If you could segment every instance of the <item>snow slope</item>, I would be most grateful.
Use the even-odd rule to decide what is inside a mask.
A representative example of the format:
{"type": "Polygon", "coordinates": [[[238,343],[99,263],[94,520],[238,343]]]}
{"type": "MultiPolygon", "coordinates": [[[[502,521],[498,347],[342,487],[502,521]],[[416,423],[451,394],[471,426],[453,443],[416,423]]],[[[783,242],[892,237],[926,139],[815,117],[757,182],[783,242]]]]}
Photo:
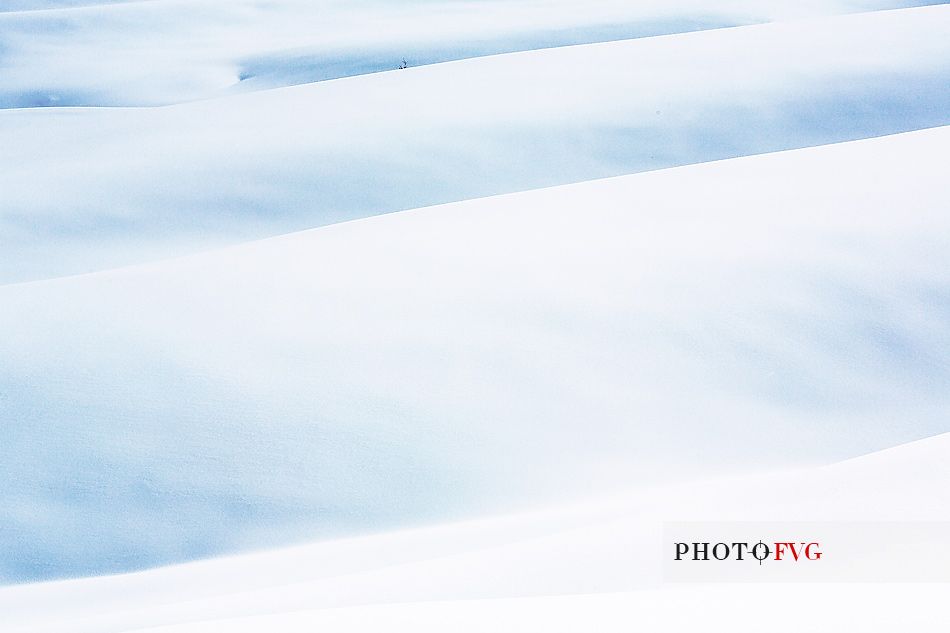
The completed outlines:
{"type": "Polygon", "coordinates": [[[88,0],[4,0],[0,10],[0,107],[150,105],[177,103],[236,91],[253,90],[393,69],[405,58],[412,66],[495,53],[622,39],[796,18],[936,4],[920,0],[829,0],[791,3],[783,0],[729,0],[711,5],[701,0],[589,0],[581,4],[570,0],[476,0],[433,3],[429,0],[151,0],[143,2],[88,0]]]}
{"type": "MultiPolygon", "coordinates": [[[[156,259],[380,213],[678,165],[901,132],[950,123],[950,5],[737,28],[495,56],[242,95],[164,108],[47,108],[0,111],[0,252],[0,281],[15,282],[95,270],[156,259]]],[[[164,1],[134,6],[164,7],[164,1]]]]}
{"type": "Polygon", "coordinates": [[[18,580],[127,570],[249,548],[469,517],[692,477],[832,461],[947,431],[950,342],[950,208],[944,170],[950,127],[869,140],[685,167],[375,217],[175,260],[90,275],[0,287],[0,481],[0,578],[18,580]]]}
{"type": "Polygon", "coordinates": [[[186,633],[218,631],[361,631],[385,629],[397,631],[628,631],[646,627],[659,631],[706,630],[760,631],[765,622],[771,631],[895,630],[944,631],[950,619],[939,607],[946,594],[945,586],[920,584],[799,584],[695,585],[664,582],[659,572],[665,552],[660,541],[664,520],[950,521],[950,435],[943,435],[831,466],[628,492],[587,502],[510,515],[191,564],[130,575],[0,589],[0,605],[8,631],[98,633],[140,630],[186,633]]]}

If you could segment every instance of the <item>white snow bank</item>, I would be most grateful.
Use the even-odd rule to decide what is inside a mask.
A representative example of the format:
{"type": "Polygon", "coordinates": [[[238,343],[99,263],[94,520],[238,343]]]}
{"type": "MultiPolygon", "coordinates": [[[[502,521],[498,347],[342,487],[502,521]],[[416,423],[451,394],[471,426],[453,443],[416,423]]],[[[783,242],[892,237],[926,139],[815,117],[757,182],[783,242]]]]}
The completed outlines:
{"type": "Polygon", "coordinates": [[[878,139],[701,165],[437,207],[343,224],[178,260],[88,276],[0,287],[0,481],[0,574],[9,580],[125,570],[242,549],[498,511],[676,478],[839,459],[947,430],[950,345],[950,222],[943,160],[950,142],[950,127],[878,139]]]}
{"type": "Polygon", "coordinates": [[[942,631],[948,622],[938,611],[946,586],[913,584],[691,585],[663,583],[659,571],[667,553],[659,538],[666,520],[950,521],[950,435],[943,435],[833,466],[628,492],[571,506],[216,560],[128,575],[0,589],[0,604],[9,632],[115,632],[147,629],[167,633],[201,633],[213,631],[366,631],[384,628],[397,631],[625,631],[641,629],[679,631],[700,625],[710,631],[759,630],[765,621],[770,631],[835,631],[855,626],[863,630],[888,631],[898,622],[917,631],[942,631]]]}
{"type": "Polygon", "coordinates": [[[238,96],[166,108],[9,110],[0,112],[0,253],[0,281],[18,281],[103,269],[396,210],[710,160],[888,134],[950,123],[950,6],[945,5],[496,56],[238,96]]]}
{"type": "Polygon", "coordinates": [[[919,0],[845,0],[798,2],[783,0],[732,0],[711,6],[703,0],[646,1],[596,0],[579,3],[568,0],[465,1],[397,0],[152,0],[145,2],[105,2],[93,0],[4,0],[0,9],[0,107],[87,105],[158,105],[208,97],[231,90],[259,89],[397,68],[403,59],[415,65],[501,52],[656,35],[793,18],[936,4],[919,0]]]}

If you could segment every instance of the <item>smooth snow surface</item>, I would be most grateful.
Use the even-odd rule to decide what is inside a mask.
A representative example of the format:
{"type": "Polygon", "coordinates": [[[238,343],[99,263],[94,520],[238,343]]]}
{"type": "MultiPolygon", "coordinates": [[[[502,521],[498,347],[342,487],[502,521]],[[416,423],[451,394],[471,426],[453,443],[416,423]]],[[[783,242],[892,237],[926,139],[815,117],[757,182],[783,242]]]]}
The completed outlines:
{"type": "Polygon", "coordinates": [[[901,584],[927,565],[950,579],[950,419],[950,3],[908,0],[0,0],[0,633],[498,632],[765,631],[950,631],[946,584],[901,584]],[[762,567],[738,568],[749,583],[688,583],[670,574],[670,529],[698,534],[721,521],[814,523],[833,575],[748,576],[762,567]],[[871,539],[889,529],[908,529],[908,540],[871,539]],[[883,542],[890,564],[872,557],[883,542]]]}
{"type": "Polygon", "coordinates": [[[808,17],[939,4],[920,0],[724,0],[714,4],[701,0],[516,0],[439,1],[425,0],[111,0],[5,0],[0,7],[0,107],[162,105],[247,90],[256,90],[394,69],[404,60],[413,66],[496,53],[631,38],[808,17]]]}
{"type": "Polygon", "coordinates": [[[769,631],[945,631],[950,620],[939,606],[946,599],[946,584],[815,584],[679,585],[660,582],[662,522],[672,520],[769,520],[950,521],[950,435],[944,435],[832,466],[627,492],[579,504],[511,515],[192,564],[131,575],[0,589],[0,607],[9,633],[98,633],[147,630],[165,633],[351,631],[489,631],[520,633],[524,631],[629,631],[648,626],[652,630],[761,631],[765,622],[769,631]]]}
{"type": "MultiPolygon", "coordinates": [[[[159,108],[29,108],[0,111],[0,282],[26,281],[143,262],[381,213],[705,161],[850,140],[950,124],[950,5],[802,20],[478,58],[159,108]]],[[[126,11],[164,11],[174,2],[161,0],[119,6],[126,11]]],[[[109,84],[116,90],[133,90],[134,82],[116,79],[109,84]]],[[[32,78],[40,76],[24,61],[16,63],[32,78]]],[[[83,39],[64,39],[72,52],[83,39]]],[[[167,42],[162,51],[171,54],[180,49],[167,42]]]]}
{"type": "Polygon", "coordinates": [[[946,431],[950,346],[950,200],[944,170],[950,127],[864,141],[712,163],[387,215],[141,267],[0,288],[0,418],[0,477],[3,481],[0,571],[9,579],[119,571],[270,544],[442,520],[689,477],[831,461],[946,431]]]}

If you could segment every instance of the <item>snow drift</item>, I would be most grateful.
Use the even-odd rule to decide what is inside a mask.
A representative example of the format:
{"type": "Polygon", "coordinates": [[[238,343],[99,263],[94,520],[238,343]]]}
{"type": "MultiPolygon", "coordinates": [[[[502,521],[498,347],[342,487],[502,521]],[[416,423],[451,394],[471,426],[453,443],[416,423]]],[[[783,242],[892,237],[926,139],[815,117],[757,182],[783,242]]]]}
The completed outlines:
{"type": "Polygon", "coordinates": [[[383,628],[400,631],[626,631],[646,625],[660,631],[680,631],[699,627],[711,630],[759,631],[765,621],[774,631],[835,630],[857,626],[870,632],[912,626],[915,631],[944,631],[947,619],[933,614],[947,592],[940,584],[815,584],[677,585],[660,582],[661,559],[666,553],[658,546],[664,520],[769,520],[950,521],[950,435],[944,435],[827,467],[639,490],[541,510],[209,561],[129,575],[0,589],[0,608],[10,633],[114,633],[145,630],[167,633],[205,633],[213,631],[363,631],[383,628]]]}
{"type": "MultiPolygon", "coordinates": [[[[240,95],[164,108],[50,108],[0,111],[0,252],[0,281],[13,282],[89,271],[157,259],[381,213],[679,165],[902,132],[950,123],[950,6],[941,6],[806,20],[495,56],[240,95]]],[[[129,10],[161,10],[170,4],[163,1],[121,5],[129,10]]]]}
{"type": "Polygon", "coordinates": [[[568,0],[477,0],[433,3],[426,0],[228,0],[153,0],[142,2],[111,0],[5,0],[0,10],[0,107],[164,105],[240,91],[263,89],[393,69],[405,59],[413,66],[489,54],[622,39],[807,17],[938,4],[920,0],[832,0],[789,3],[783,0],[731,0],[711,6],[702,0],[589,0],[581,4],[568,0]]]}
{"type": "Polygon", "coordinates": [[[176,260],[98,274],[0,287],[0,475],[2,479],[0,573],[9,580],[121,571],[259,546],[472,516],[686,477],[827,462],[945,431],[950,347],[950,226],[943,160],[950,137],[947,127],[872,140],[719,162],[448,205],[347,223],[176,260]]]}

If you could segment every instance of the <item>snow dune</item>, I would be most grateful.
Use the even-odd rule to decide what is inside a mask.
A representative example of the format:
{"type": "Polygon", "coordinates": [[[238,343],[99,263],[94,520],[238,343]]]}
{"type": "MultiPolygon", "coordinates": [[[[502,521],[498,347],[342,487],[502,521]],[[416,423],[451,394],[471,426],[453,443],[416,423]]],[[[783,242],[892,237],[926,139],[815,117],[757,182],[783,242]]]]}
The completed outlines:
{"type": "Polygon", "coordinates": [[[950,368],[950,202],[944,170],[950,127],[888,137],[659,171],[375,217],[174,260],[84,276],[0,287],[0,481],[0,578],[18,580],[121,571],[244,549],[471,517],[687,478],[834,461],[946,431],[950,368]]]}
{"type": "MultiPolygon", "coordinates": [[[[360,217],[466,199],[725,158],[869,137],[949,124],[950,105],[950,5],[805,20],[494,56],[159,108],[47,108],[0,111],[0,192],[1,282],[14,282],[90,271],[178,255],[360,217]]],[[[125,11],[161,11],[175,3],[163,1],[120,5],[125,11]]],[[[134,85],[116,80],[115,85],[134,90],[134,85]]],[[[33,77],[28,63],[16,63],[33,77]]]]}
{"type": "Polygon", "coordinates": [[[581,4],[567,0],[477,0],[433,3],[429,0],[228,0],[152,0],[141,2],[82,0],[4,0],[0,10],[0,107],[139,105],[164,105],[237,91],[260,89],[394,69],[405,59],[414,66],[487,54],[604,41],[797,18],[935,4],[919,0],[832,0],[789,3],[783,0],[730,0],[711,6],[703,0],[589,0],[581,4]]]}
{"type": "Polygon", "coordinates": [[[664,520],[950,521],[950,435],[943,435],[831,466],[627,492],[590,501],[529,512],[191,564],[130,575],[0,589],[0,608],[6,616],[6,631],[40,633],[98,633],[145,630],[168,633],[203,633],[213,631],[366,631],[382,627],[398,631],[625,631],[649,625],[654,630],[680,631],[701,625],[707,630],[759,631],[764,621],[773,631],[836,630],[854,627],[878,632],[912,625],[914,631],[943,631],[949,620],[934,611],[946,592],[942,585],[813,585],[697,585],[664,583],[659,572],[665,554],[659,538],[664,520]]]}

